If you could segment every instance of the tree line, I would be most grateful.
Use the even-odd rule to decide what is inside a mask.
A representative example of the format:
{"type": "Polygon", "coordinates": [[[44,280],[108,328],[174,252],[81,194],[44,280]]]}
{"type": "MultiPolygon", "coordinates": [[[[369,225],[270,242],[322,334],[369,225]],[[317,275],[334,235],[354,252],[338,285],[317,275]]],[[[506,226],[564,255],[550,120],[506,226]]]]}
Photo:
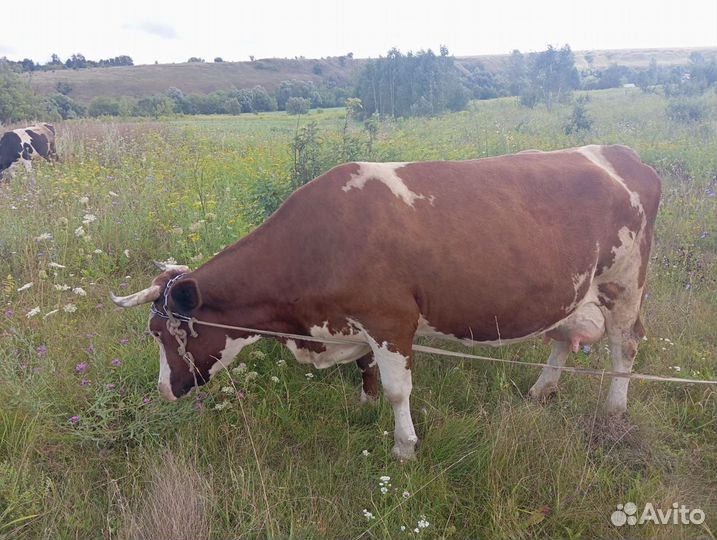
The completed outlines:
{"type": "Polygon", "coordinates": [[[4,57],[1,59],[20,72],[45,71],[50,71],[60,69],[81,69],[99,67],[130,66],[134,65],[132,58],[127,55],[122,55],[111,58],[95,60],[87,59],[82,53],[73,54],[63,62],[58,55],[53,53],[50,60],[44,64],[35,62],[31,59],[27,58],[19,61],[11,61],[4,57]]]}
{"type": "MultiPolygon", "coordinates": [[[[177,87],[168,88],[164,93],[140,98],[99,96],[85,106],[72,98],[73,84],[58,81],[54,95],[37,97],[19,75],[27,66],[0,58],[0,122],[10,122],[29,118],[68,119],[86,116],[142,116],[157,117],[174,114],[236,114],[286,110],[289,114],[302,114],[313,108],[343,106],[349,97],[360,99],[361,106],[355,117],[391,117],[428,116],[465,109],[471,99],[479,100],[507,96],[517,96],[523,106],[532,107],[542,104],[549,110],[557,103],[571,102],[574,91],[620,87],[630,82],[646,92],[662,91],[667,97],[700,95],[714,85],[717,75],[714,57],[706,58],[698,52],[693,52],[686,66],[659,66],[654,59],[647,68],[635,68],[614,64],[604,69],[596,69],[589,54],[587,69],[577,70],[574,52],[566,45],[560,48],[549,46],[543,51],[526,54],[514,49],[501,71],[494,73],[479,64],[471,70],[458,63],[443,45],[437,55],[431,50],[403,53],[394,47],[384,56],[368,61],[360,73],[354,87],[341,86],[328,79],[317,85],[310,81],[284,80],[272,93],[261,86],[216,91],[208,94],[185,93],[177,87]]],[[[48,64],[79,69],[91,63],[81,55],[74,55],[63,63],[55,54],[48,64]]],[[[110,65],[131,65],[131,57],[120,56],[113,59],[98,61],[110,65]]]]}

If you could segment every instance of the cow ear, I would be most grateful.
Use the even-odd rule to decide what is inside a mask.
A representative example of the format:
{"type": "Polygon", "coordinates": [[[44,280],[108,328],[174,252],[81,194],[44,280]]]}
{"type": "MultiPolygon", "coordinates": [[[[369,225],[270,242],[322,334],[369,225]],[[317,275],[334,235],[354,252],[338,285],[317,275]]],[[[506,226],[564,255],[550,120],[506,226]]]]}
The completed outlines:
{"type": "Polygon", "coordinates": [[[180,313],[187,314],[201,305],[201,296],[197,282],[192,277],[178,282],[171,287],[170,296],[173,306],[170,307],[180,313]]]}

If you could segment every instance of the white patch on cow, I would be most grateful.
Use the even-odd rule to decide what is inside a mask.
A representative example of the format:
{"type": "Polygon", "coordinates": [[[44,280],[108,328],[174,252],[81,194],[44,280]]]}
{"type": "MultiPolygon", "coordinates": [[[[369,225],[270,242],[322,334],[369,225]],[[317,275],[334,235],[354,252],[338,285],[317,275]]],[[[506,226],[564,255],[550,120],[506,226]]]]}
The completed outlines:
{"type": "Polygon", "coordinates": [[[590,145],[578,148],[575,150],[593,163],[604,170],[621,186],[627,191],[632,206],[639,209],[644,216],[644,210],[638,193],[630,190],[624,180],[615,170],[611,163],[605,157],[602,153],[602,148],[598,145],[590,145]]]}
{"type": "Polygon", "coordinates": [[[384,394],[393,407],[395,425],[393,454],[401,460],[415,459],[415,447],[418,440],[411,417],[409,400],[412,387],[411,371],[408,367],[408,358],[397,351],[391,351],[387,342],[379,344],[357,320],[348,319],[351,325],[359,330],[368,341],[375,360],[378,365],[384,394]]]}
{"type": "Polygon", "coordinates": [[[160,367],[158,383],[158,388],[161,395],[166,399],[171,401],[175,401],[177,400],[172,391],[170,379],[171,373],[171,369],[168,363],[165,349],[162,343],[158,339],[160,350],[160,367]]]}
{"type": "Polygon", "coordinates": [[[239,338],[233,339],[226,335],[225,347],[220,352],[219,357],[209,370],[210,379],[218,372],[229,367],[243,348],[258,341],[262,337],[259,335],[253,335],[246,338],[239,338]]]}
{"type": "MultiPolygon", "coordinates": [[[[325,351],[317,352],[308,349],[299,347],[294,339],[287,339],[286,345],[300,363],[311,364],[320,369],[326,368],[338,364],[343,364],[356,360],[370,351],[369,345],[363,341],[355,344],[340,344],[324,343],[325,351]]],[[[321,326],[316,325],[310,328],[310,336],[327,339],[334,338],[351,338],[359,334],[350,326],[340,332],[331,332],[327,320],[321,326]]]]}
{"type": "Polygon", "coordinates": [[[349,180],[343,187],[343,191],[347,192],[354,188],[359,189],[363,189],[367,181],[372,180],[378,181],[386,185],[395,196],[401,199],[408,205],[413,207],[416,200],[427,200],[432,206],[434,199],[433,195],[428,196],[421,194],[417,194],[409,189],[404,182],[398,175],[396,171],[408,164],[404,162],[381,163],[365,162],[357,162],[359,169],[358,173],[352,174],[349,180]]]}
{"type": "Polygon", "coordinates": [[[560,323],[545,328],[518,338],[480,341],[467,338],[459,338],[452,334],[446,334],[441,332],[434,328],[424,316],[420,314],[416,335],[424,337],[436,337],[458,342],[468,346],[486,345],[490,346],[497,347],[514,343],[518,343],[540,335],[549,330],[554,326],[560,323]]]}

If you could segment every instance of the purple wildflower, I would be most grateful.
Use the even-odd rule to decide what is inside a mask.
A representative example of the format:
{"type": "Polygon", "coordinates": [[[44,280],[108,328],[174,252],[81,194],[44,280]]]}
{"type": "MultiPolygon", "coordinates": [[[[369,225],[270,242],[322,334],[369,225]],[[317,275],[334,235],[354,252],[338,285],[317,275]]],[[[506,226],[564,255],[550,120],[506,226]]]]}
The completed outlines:
{"type": "Polygon", "coordinates": [[[13,317],[14,313],[15,312],[11,309],[9,309],[5,311],[5,315],[8,319],[9,318],[13,317]]]}
{"type": "Polygon", "coordinates": [[[43,345],[41,345],[37,347],[37,352],[38,356],[43,357],[47,356],[48,350],[47,346],[43,345]]]}
{"type": "Polygon", "coordinates": [[[704,239],[708,237],[709,236],[709,232],[707,231],[703,231],[700,236],[701,239],[704,239]]]}
{"type": "Polygon", "coordinates": [[[122,361],[118,358],[114,358],[111,362],[111,365],[115,367],[118,367],[122,365],[122,361]]]}
{"type": "Polygon", "coordinates": [[[583,344],[582,350],[585,354],[589,354],[591,350],[591,346],[587,344],[585,344],[584,346],[583,344]]]}
{"type": "Polygon", "coordinates": [[[105,387],[107,390],[111,390],[116,388],[116,385],[113,383],[109,383],[105,385],[105,387]]]}
{"type": "Polygon", "coordinates": [[[129,344],[129,341],[131,341],[127,338],[122,338],[119,343],[123,345],[129,344]]]}
{"type": "Polygon", "coordinates": [[[150,403],[151,401],[151,399],[146,397],[143,399],[143,403],[146,404],[150,403]]]}
{"type": "Polygon", "coordinates": [[[99,310],[99,309],[103,309],[104,308],[104,304],[103,303],[99,303],[94,307],[99,310]]]}
{"type": "Polygon", "coordinates": [[[41,373],[42,369],[41,367],[36,367],[32,369],[33,373],[33,374],[37,374],[41,373]]]}
{"type": "Polygon", "coordinates": [[[89,386],[91,382],[90,380],[85,378],[84,380],[83,378],[80,384],[84,387],[89,386]]]}
{"type": "Polygon", "coordinates": [[[95,352],[95,348],[94,348],[93,344],[90,344],[86,349],[86,350],[89,354],[93,354],[95,352]]]}
{"type": "Polygon", "coordinates": [[[86,362],[82,362],[78,364],[77,364],[75,369],[77,373],[84,373],[87,369],[89,367],[87,363],[86,362]]]}
{"type": "Polygon", "coordinates": [[[21,363],[19,367],[24,370],[27,369],[28,365],[27,363],[21,363]]]}
{"type": "Polygon", "coordinates": [[[80,421],[80,417],[77,415],[75,415],[69,418],[69,422],[74,425],[78,424],[80,421]]]}

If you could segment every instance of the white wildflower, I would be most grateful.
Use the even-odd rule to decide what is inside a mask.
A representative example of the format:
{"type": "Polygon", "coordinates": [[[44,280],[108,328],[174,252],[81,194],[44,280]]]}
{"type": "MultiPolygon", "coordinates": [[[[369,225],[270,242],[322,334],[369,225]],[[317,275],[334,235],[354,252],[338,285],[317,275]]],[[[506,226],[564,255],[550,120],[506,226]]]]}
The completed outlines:
{"type": "Polygon", "coordinates": [[[188,226],[189,231],[193,232],[197,232],[201,230],[203,226],[204,222],[204,220],[200,220],[199,222],[193,223],[188,226]]]}
{"type": "Polygon", "coordinates": [[[282,359],[280,359],[276,361],[276,365],[280,367],[284,366],[286,363],[286,361],[282,359]]]}
{"type": "Polygon", "coordinates": [[[222,410],[228,407],[230,407],[231,403],[227,400],[225,400],[220,403],[216,404],[214,407],[215,410],[222,410]]]}
{"type": "Polygon", "coordinates": [[[30,283],[27,283],[18,288],[17,287],[17,292],[25,291],[26,290],[32,287],[35,284],[32,282],[28,282],[30,283]]]}
{"type": "Polygon", "coordinates": [[[402,495],[404,499],[408,499],[410,497],[410,493],[407,491],[403,491],[402,495]]]}
{"type": "Polygon", "coordinates": [[[305,373],[305,376],[307,380],[310,380],[314,378],[314,374],[309,372],[310,373],[305,373]]]}
{"type": "Polygon", "coordinates": [[[83,205],[88,205],[89,201],[89,197],[85,196],[78,198],[78,202],[83,205]]]}
{"type": "Polygon", "coordinates": [[[366,457],[370,455],[370,452],[366,449],[365,449],[360,453],[365,457],[366,457]]]}
{"type": "Polygon", "coordinates": [[[59,309],[55,309],[50,311],[42,317],[44,318],[42,319],[46,319],[49,317],[59,312],[59,309]]]}
{"type": "Polygon", "coordinates": [[[94,214],[88,213],[84,215],[83,222],[85,224],[89,224],[97,220],[97,218],[94,214]]]}
{"type": "Polygon", "coordinates": [[[381,484],[383,484],[388,483],[391,479],[391,477],[389,476],[381,476],[379,479],[381,484]]]}
{"type": "Polygon", "coordinates": [[[64,312],[69,313],[73,313],[77,311],[77,309],[76,305],[72,303],[68,303],[62,308],[64,312]]]}
{"type": "Polygon", "coordinates": [[[389,434],[389,432],[385,430],[384,430],[382,434],[384,436],[388,436],[389,434]]]}
{"type": "Polygon", "coordinates": [[[87,294],[87,292],[83,289],[81,287],[77,287],[73,289],[72,288],[72,292],[77,295],[80,296],[86,296],[87,294]]]}
{"type": "Polygon", "coordinates": [[[247,370],[247,366],[246,364],[242,362],[232,369],[233,374],[240,374],[247,370]]]}
{"type": "Polygon", "coordinates": [[[272,376],[270,379],[271,381],[275,383],[279,383],[280,381],[278,377],[276,376],[272,376]]]}
{"type": "Polygon", "coordinates": [[[130,251],[129,249],[125,249],[123,252],[124,256],[128,258],[130,258],[130,251]]]}
{"type": "Polygon", "coordinates": [[[36,308],[31,309],[26,315],[27,318],[31,318],[39,314],[41,310],[40,309],[39,307],[34,307],[36,308]]]}
{"type": "Polygon", "coordinates": [[[43,233],[35,238],[35,240],[39,242],[42,241],[51,240],[53,235],[47,232],[45,233],[43,233]]]}
{"type": "Polygon", "coordinates": [[[60,269],[62,269],[66,268],[65,266],[54,262],[50,262],[49,264],[48,262],[48,267],[60,269]]]}
{"type": "Polygon", "coordinates": [[[108,192],[110,196],[115,197],[119,197],[119,196],[116,192],[112,191],[110,191],[108,192]]]}
{"type": "Polygon", "coordinates": [[[74,232],[75,236],[80,237],[82,237],[86,235],[84,228],[81,226],[79,226],[74,232]]]}
{"type": "Polygon", "coordinates": [[[417,524],[420,529],[423,529],[429,527],[430,523],[427,521],[426,517],[422,515],[421,517],[420,515],[420,519],[417,524]]]}
{"type": "Polygon", "coordinates": [[[252,380],[257,378],[258,377],[258,373],[255,371],[251,371],[246,374],[246,380],[252,380]]]}
{"type": "Polygon", "coordinates": [[[259,350],[255,350],[250,353],[249,356],[252,360],[261,360],[265,358],[265,353],[259,350]]]}
{"type": "Polygon", "coordinates": [[[375,519],[374,515],[366,509],[363,509],[362,514],[363,512],[364,517],[369,520],[374,519],[375,519]]]}
{"type": "Polygon", "coordinates": [[[671,369],[672,369],[677,372],[681,372],[681,367],[679,366],[671,366],[670,370],[671,369]]]}
{"type": "Polygon", "coordinates": [[[226,394],[234,394],[234,389],[230,386],[225,386],[221,388],[221,391],[226,394]]]}
{"type": "Polygon", "coordinates": [[[96,254],[102,254],[103,252],[103,250],[98,248],[99,249],[95,249],[93,253],[96,254]]]}
{"type": "Polygon", "coordinates": [[[63,284],[55,284],[54,287],[56,290],[61,291],[66,291],[70,289],[71,288],[67,285],[63,284]]]}
{"type": "Polygon", "coordinates": [[[403,533],[406,529],[406,526],[405,525],[401,525],[400,529],[403,533]]]}
{"type": "Polygon", "coordinates": [[[386,495],[388,492],[388,488],[384,486],[380,487],[380,492],[384,495],[386,495]]]}
{"type": "Polygon", "coordinates": [[[414,528],[413,532],[414,530],[414,534],[415,533],[417,534],[421,532],[422,531],[418,528],[414,528]]]}

